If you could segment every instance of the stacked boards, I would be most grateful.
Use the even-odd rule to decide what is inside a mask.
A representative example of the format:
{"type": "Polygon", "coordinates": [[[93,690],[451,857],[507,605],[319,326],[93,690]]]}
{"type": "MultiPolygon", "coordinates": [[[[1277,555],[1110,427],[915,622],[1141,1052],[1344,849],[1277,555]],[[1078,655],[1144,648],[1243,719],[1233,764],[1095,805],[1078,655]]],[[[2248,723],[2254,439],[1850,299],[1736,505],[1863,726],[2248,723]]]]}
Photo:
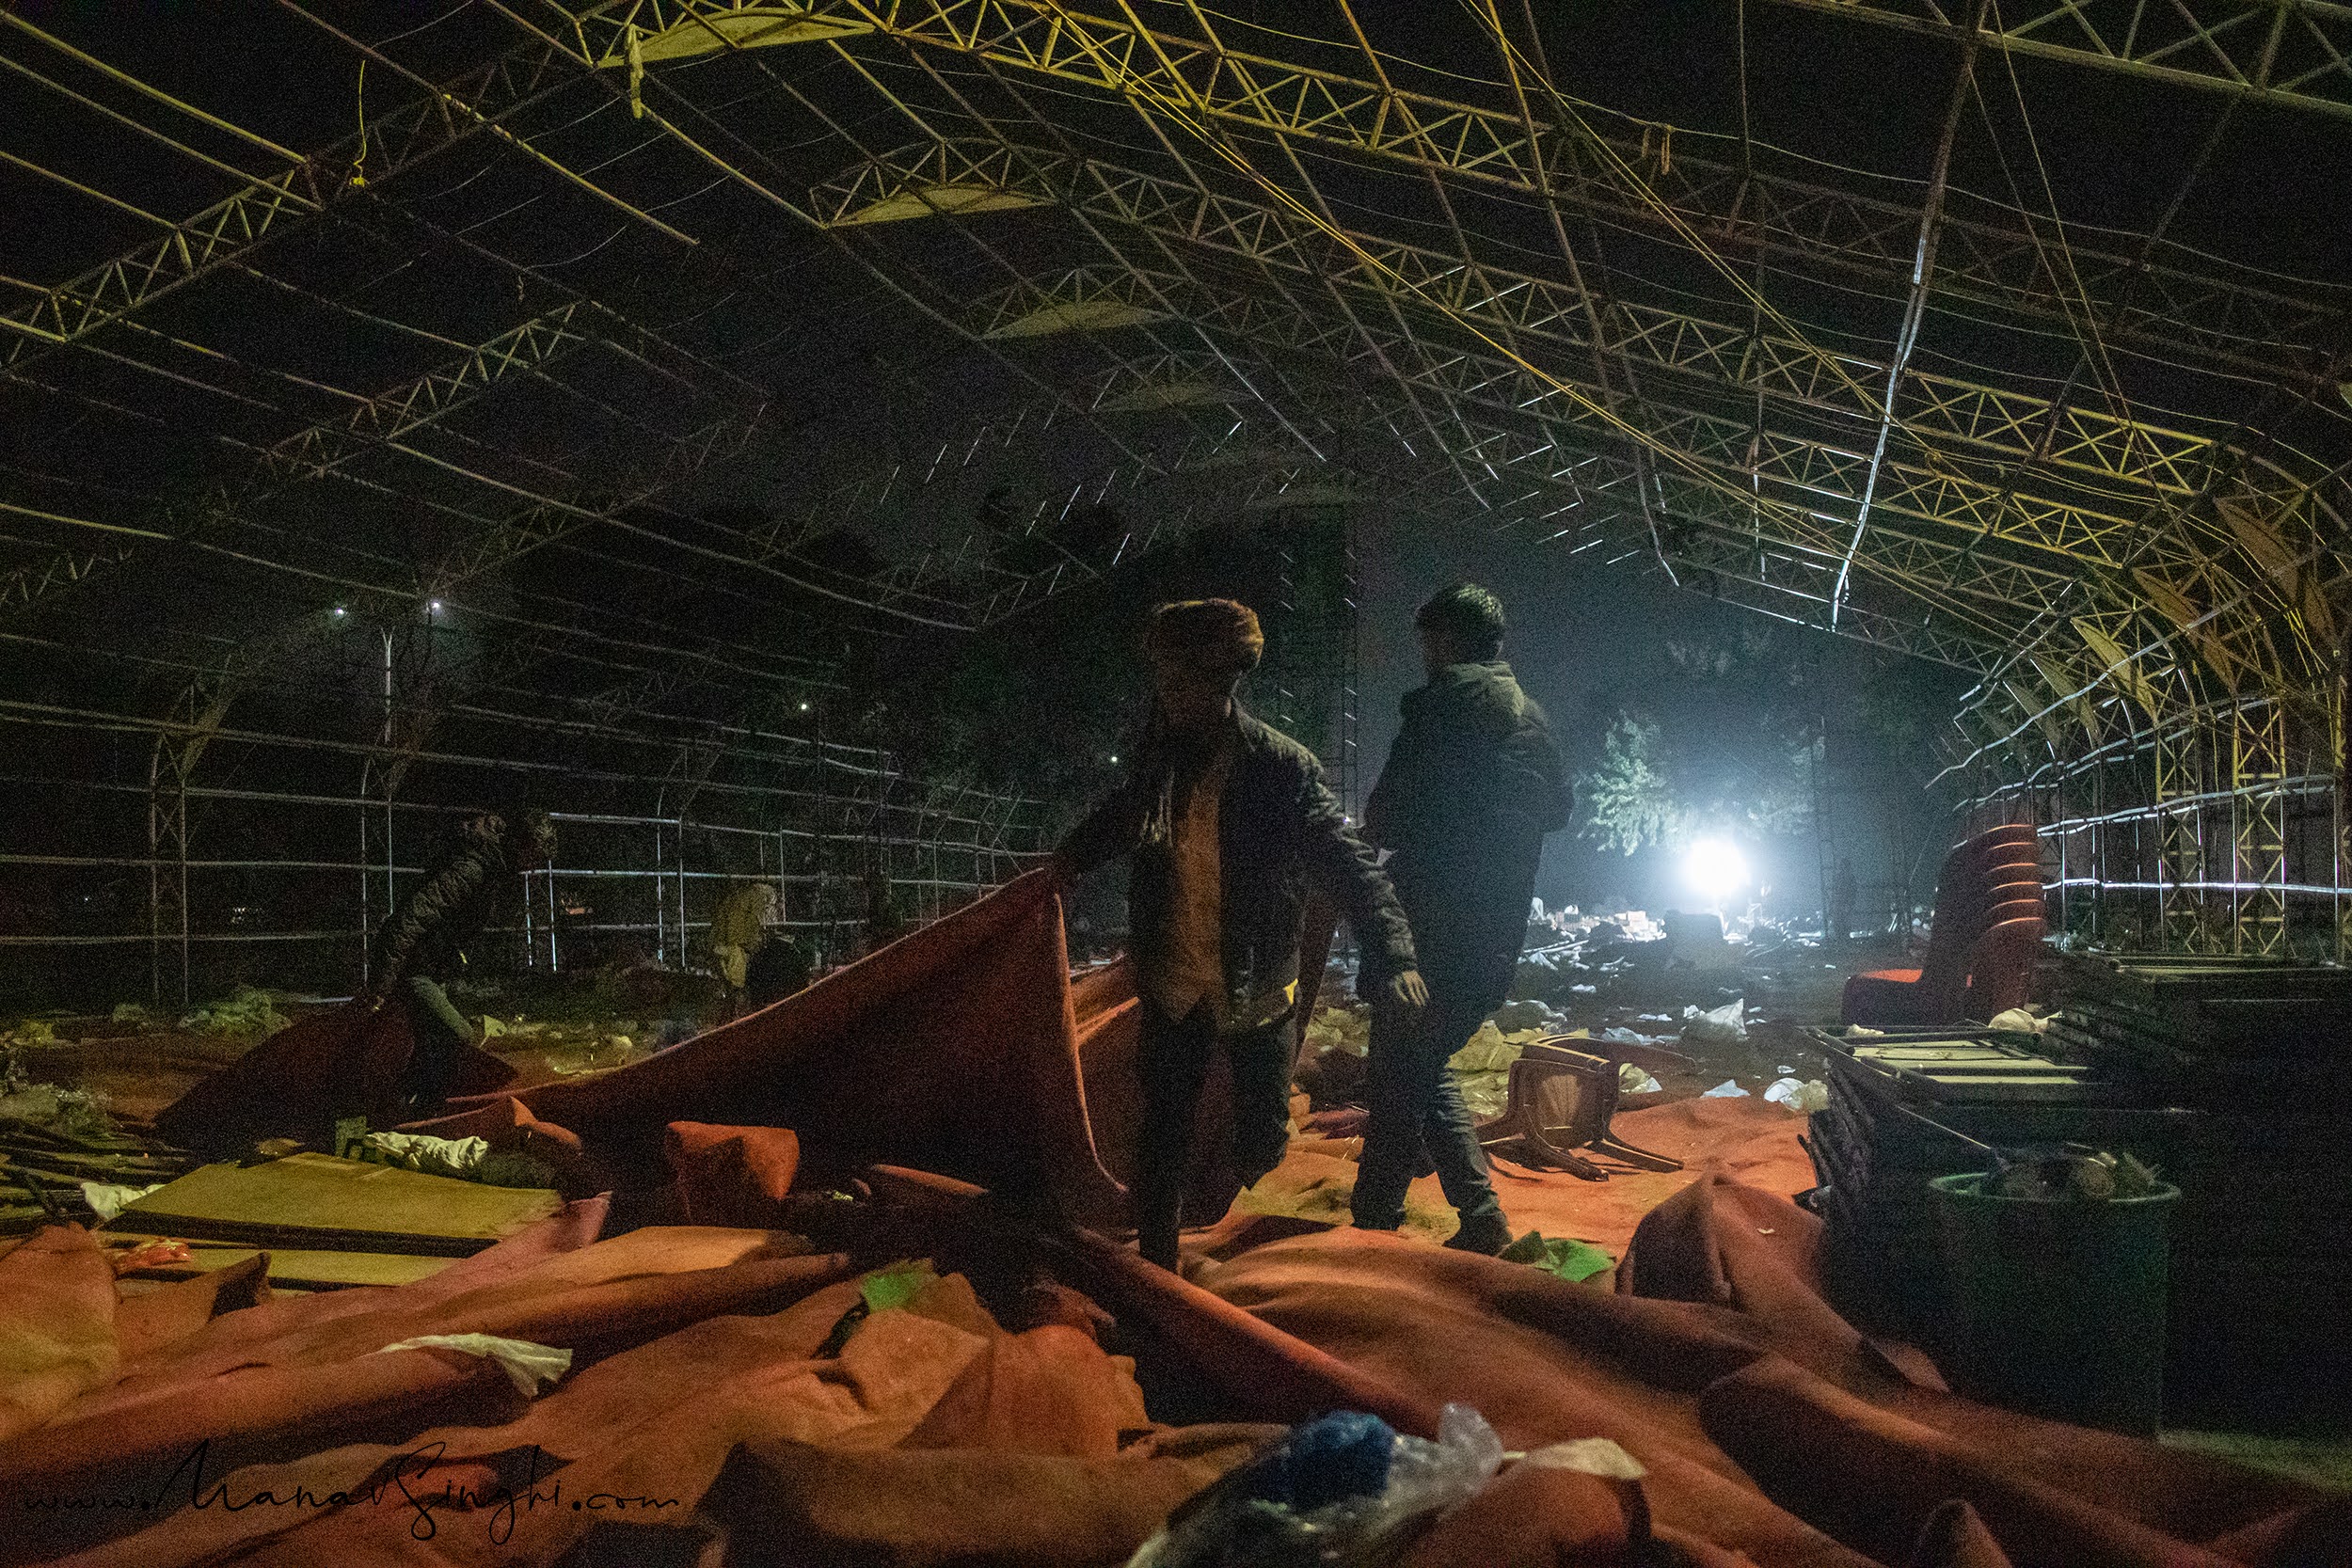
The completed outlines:
{"type": "Polygon", "coordinates": [[[2352,970],[2256,958],[2061,955],[2051,970],[2053,998],[2061,1007],[2048,1037],[2056,1047],[2107,1077],[2188,1113],[2184,1133],[2162,1152],[2163,1175],[2184,1192],[2172,1226],[2173,1333],[2195,1364],[2183,1370],[2221,1395],[2241,1384],[2342,1407],[2340,1389],[2352,1384],[2352,1343],[2344,1334],[2345,1302],[2352,1299],[2352,1157],[2347,1156],[2346,1129],[2352,1126],[2352,970]]]}
{"type": "Polygon", "coordinates": [[[2147,1102],[2081,1065],[2061,1061],[2029,1044],[2032,1037],[1947,1027],[1849,1038],[1831,1029],[1809,1032],[1830,1063],[1828,1105],[1812,1116],[1807,1137],[1822,1184],[1816,1202],[1827,1224],[1825,1261],[1848,1312],[1934,1351],[1947,1323],[1947,1275],[1929,1181],[1938,1176],[1989,1169],[1993,1150],[2076,1141],[2129,1150],[2156,1164],[2178,1137],[2183,1113],[2147,1102]]]}
{"type": "Polygon", "coordinates": [[[188,1241],[195,1259],[149,1271],[167,1277],[228,1267],[259,1251],[269,1252],[272,1284],[311,1289],[411,1282],[553,1214],[563,1206],[554,1191],[498,1187],[314,1153],[302,1153],[258,1164],[209,1164],[135,1201],[102,1228],[113,1236],[188,1241]]]}
{"type": "Polygon", "coordinates": [[[1933,1348],[1947,1288],[1928,1180],[1990,1166],[1989,1150],[2071,1142],[2139,1157],[2183,1191],[2172,1218],[2167,1404],[2170,1423],[2288,1423],[2329,1417],[2330,1391],[2352,1380],[2352,1348],[2341,1332],[2342,1304],[2352,1291],[2352,1172],[2342,1132],[2352,1086],[2352,972],[2253,960],[2058,955],[2051,973],[2059,1013],[2039,1037],[1922,1030],[1854,1039],[1825,1030],[1815,1037],[1832,1061],[1830,1105],[1812,1121],[1832,1263],[1845,1290],[1890,1327],[1933,1348]]]}

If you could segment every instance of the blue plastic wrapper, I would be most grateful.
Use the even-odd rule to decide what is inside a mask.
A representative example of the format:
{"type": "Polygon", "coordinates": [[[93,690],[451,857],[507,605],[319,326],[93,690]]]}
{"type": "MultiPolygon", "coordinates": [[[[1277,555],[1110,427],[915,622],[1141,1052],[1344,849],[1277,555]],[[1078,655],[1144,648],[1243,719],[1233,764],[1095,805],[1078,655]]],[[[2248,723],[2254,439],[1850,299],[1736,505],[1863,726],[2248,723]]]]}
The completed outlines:
{"type": "Polygon", "coordinates": [[[1274,1449],[1236,1473],[1232,1480],[1241,1497],[1284,1505],[1303,1513],[1348,1497],[1377,1495],[1386,1487],[1396,1441],[1396,1433],[1378,1417],[1354,1412],[1336,1412],[1293,1429],[1274,1449]]]}
{"type": "Polygon", "coordinates": [[[1397,1549],[1432,1518],[1475,1495],[1494,1476],[1503,1458],[1501,1441],[1479,1415],[1466,1406],[1448,1405],[1436,1442],[1397,1434],[1378,1418],[1356,1413],[1336,1413],[1295,1427],[1270,1449],[1184,1505],[1130,1560],[1129,1568],[1362,1568],[1390,1561],[1397,1549]]]}

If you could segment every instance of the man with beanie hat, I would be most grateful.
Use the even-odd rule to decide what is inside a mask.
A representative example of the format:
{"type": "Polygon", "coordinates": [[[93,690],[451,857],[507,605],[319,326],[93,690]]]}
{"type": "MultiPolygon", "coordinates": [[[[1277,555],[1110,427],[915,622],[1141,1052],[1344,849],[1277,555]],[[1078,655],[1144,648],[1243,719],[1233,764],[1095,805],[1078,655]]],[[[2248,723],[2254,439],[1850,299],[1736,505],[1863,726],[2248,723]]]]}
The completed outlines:
{"type": "Polygon", "coordinates": [[[1153,709],[1124,782],[1065,839],[1054,861],[1066,880],[1121,855],[1131,855],[1130,943],[1143,1006],[1138,1066],[1145,1105],[1133,1204],[1144,1258],[1174,1269],[1194,1119],[1212,1051],[1224,1045],[1233,1079],[1235,1155],[1246,1187],[1275,1167],[1286,1150],[1293,1020],[1300,983],[1299,958],[1307,879],[1313,878],[1348,917],[1363,955],[1359,985],[1408,1007],[1425,1001],[1410,933],[1393,892],[1366,847],[1350,829],[1311,752],[1238,707],[1233,689],[1263,655],[1263,638],[1254,612],[1232,600],[1200,600],[1160,606],[1144,638],[1153,674],[1153,709]]]}
{"type": "Polygon", "coordinates": [[[1353,1222],[1363,1228],[1394,1229],[1403,1220],[1406,1191],[1425,1148],[1460,1224],[1448,1246],[1492,1254],[1513,1240],[1449,1061],[1507,996],[1523,943],[1543,838],[1569,820],[1573,800],[1542,709],[1523,693],[1501,653],[1505,622],[1500,602],[1485,588],[1464,582],[1442,590],[1416,616],[1429,682],[1402,700],[1402,724],[1366,808],[1367,837],[1391,853],[1386,865],[1421,942],[1432,1001],[1413,1013],[1375,1012],[1368,1068],[1369,1128],[1352,1199],[1353,1222]]]}

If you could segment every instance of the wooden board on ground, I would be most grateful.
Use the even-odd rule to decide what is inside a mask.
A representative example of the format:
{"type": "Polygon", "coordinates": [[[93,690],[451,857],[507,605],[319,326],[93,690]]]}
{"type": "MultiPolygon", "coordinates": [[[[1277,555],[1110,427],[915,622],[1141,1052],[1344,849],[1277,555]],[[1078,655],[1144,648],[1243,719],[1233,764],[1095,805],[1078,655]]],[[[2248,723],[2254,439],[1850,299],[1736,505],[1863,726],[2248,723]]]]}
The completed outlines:
{"type": "MultiPolygon", "coordinates": [[[[454,1258],[414,1254],[271,1248],[269,1252],[268,1278],[274,1288],[322,1290],[366,1286],[397,1286],[414,1283],[451,1266],[454,1258]]],[[[231,1267],[254,1257],[257,1247],[192,1242],[190,1259],[135,1270],[122,1277],[166,1281],[183,1279],[231,1267]]],[[[132,1234],[122,1238],[135,1244],[162,1238],[132,1234]]]]}
{"type": "Polygon", "coordinates": [[[257,1165],[208,1164],[136,1201],[103,1228],[111,1232],[150,1233],[270,1248],[467,1257],[558,1212],[564,1200],[552,1190],[497,1187],[313,1153],[304,1153],[257,1165]]]}

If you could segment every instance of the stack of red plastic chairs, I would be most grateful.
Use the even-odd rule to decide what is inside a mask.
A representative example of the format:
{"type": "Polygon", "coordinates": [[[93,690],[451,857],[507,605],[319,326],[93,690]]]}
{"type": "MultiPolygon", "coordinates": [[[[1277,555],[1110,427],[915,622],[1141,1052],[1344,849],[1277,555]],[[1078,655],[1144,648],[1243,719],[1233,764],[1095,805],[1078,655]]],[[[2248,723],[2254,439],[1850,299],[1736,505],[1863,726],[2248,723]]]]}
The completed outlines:
{"type": "Polygon", "coordinates": [[[1879,1027],[1988,1019],[2026,1002],[2045,927],[2036,829],[2028,822],[1994,827],[1963,842],[1947,856],[1939,877],[1929,945],[1919,968],[1872,971],[1850,978],[1843,992],[1842,1022],[1879,1027]]]}

